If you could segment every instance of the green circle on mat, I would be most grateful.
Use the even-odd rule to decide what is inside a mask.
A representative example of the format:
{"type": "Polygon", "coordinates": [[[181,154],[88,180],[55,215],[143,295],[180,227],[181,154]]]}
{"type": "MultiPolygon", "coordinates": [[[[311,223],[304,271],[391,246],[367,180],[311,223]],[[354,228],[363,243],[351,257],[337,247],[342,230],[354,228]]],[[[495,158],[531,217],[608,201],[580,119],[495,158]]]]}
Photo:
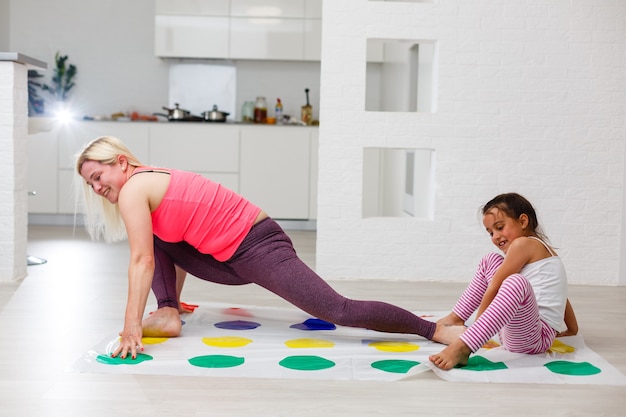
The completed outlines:
{"type": "Polygon", "coordinates": [[[371,365],[373,368],[392,373],[398,373],[405,374],[413,367],[420,364],[420,362],[407,360],[382,360],[371,363],[371,365]]]}
{"type": "Polygon", "coordinates": [[[313,371],[327,369],[335,366],[334,362],[324,358],[317,356],[308,356],[290,356],[285,358],[278,363],[285,368],[296,370],[309,371],[313,371]]]}
{"type": "Polygon", "coordinates": [[[455,368],[460,368],[464,370],[471,371],[492,371],[496,370],[509,369],[503,362],[493,362],[481,356],[473,356],[468,359],[468,363],[464,366],[457,365],[455,368]]]}
{"type": "Polygon", "coordinates": [[[125,358],[120,357],[122,356],[112,357],[109,355],[99,355],[96,359],[97,362],[108,365],[136,365],[146,361],[152,360],[153,358],[152,356],[145,354],[139,353],[135,359],[132,359],[131,355],[129,355],[125,358]]]}
{"type": "Polygon", "coordinates": [[[199,367],[208,368],[226,368],[235,367],[243,364],[246,360],[242,357],[231,356],[225,355],[207,355],[203,356],[197,356],[187,360],[192,365],[199,367]]]}
{"type": "Polygon", "coordinates": [[[557,374],[577,376],[588,376],[598,374],[602,371],[600,369],[587,362],[581,362],[579,363],[567,361],[555,361],[544,364],[544,366],[552,372],[557,374]]]}

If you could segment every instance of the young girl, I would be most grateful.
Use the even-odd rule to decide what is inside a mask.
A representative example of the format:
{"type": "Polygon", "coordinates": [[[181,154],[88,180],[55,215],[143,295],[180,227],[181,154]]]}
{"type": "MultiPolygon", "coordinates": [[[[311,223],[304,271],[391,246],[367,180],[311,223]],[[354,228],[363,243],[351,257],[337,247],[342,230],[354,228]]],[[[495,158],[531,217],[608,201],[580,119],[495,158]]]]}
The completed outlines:
{"type": "Polygon", "coordinates": [[[560,258],[548,244],[539,226],[535,210],[527,199],[516,193],[499,194],[482,208],[483,223],[494,244],[504,253],[504,257],[493,253],[487,255],[482,259],[472,280],[449,315],[438,321],[441,325],[462,325],[477,310],[476,320],[464,333],[441,352],[430,356],[430,360],[441,369],[448,370],[459,364],[466,365],[470,354],[477,351],[495,334],[499,334],[503,347],[512,352],[534,354],[546,352],[557,336],[575,335],[578,330],[575,314],[567,297],[567,282],[566,273],[560,258]]]}
{"type": "Polygon", "coordinates": [[[104,236],[109,242],[127,237],[130,249],[128,296],[120,345],[112,354],[135,357],[138,350],[143,349],[142,336],[177,337],[181,331],[179,296],[185,271],[204,280],[228,285],[259,284],[313,316],[340,325],[365,328],[386,332],[415,334],[446,344],[455,339],[465,329],[461,326],[446,326],[425,320],[402,308],[384,302],[352,300],[340,295],[299,259],[288,236],[264,211],[234,192],[197,174],[173,169],[147,167],[141,164],[122,142],[113,137],[100,137],[86,146],[77,158],[76,170],[85,180],[85,195],[87,206],[87,227],[92,237],[104,236]],[[151,287],[158,301],[158,310],[148,318],[142,320],[151,287]]]}

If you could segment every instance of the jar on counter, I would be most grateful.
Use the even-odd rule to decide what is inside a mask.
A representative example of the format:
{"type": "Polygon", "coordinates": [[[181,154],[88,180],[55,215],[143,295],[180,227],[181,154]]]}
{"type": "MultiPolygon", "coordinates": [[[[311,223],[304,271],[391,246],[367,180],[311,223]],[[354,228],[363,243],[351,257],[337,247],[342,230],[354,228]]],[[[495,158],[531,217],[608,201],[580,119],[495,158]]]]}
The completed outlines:
{"type": "Polygon", "coordinates": [[[245,101],[242,107],[241,121],[245,123],[253,123],[254,121],[254,106],[255,108],[254,102],[250,101],[245,101]]]}
{"type": "Polygon", "coordinates": [[[254,123],[261,123],[263,124],[267,122],[267,105],[265,97],[260,96],[256,98],[254,113],[254,123]]]}

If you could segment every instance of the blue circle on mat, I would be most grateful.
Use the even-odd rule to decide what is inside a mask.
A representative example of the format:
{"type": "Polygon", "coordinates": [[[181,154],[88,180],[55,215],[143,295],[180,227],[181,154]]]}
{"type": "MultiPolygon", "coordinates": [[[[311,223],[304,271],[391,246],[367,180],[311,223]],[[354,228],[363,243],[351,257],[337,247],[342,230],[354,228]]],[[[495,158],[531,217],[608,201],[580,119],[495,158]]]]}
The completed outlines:
{"type": "Polygon", "coordinates": [[[292,328],[308,331],[327,330],[335,330],[336,326],[329,322],[316,318],[306,319],[303,323],[294,324],[289,327],[292,328]]]}
{"type": "Polygon", "coordinates": [[[216,323],[215,327],[222,329],[235,330],[249,330],[254,329],[260,326],[260,324],[255,322],[247,321],[238,320],[234,321],[227,321],[216,323]]]}

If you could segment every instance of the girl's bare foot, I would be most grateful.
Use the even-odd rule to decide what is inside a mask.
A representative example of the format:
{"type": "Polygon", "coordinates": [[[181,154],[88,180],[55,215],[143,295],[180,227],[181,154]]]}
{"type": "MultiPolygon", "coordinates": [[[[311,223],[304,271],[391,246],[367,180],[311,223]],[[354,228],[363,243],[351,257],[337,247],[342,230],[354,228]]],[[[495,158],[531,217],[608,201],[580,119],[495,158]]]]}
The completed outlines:
{"type": "Polygon", "coordinates": [[[457,340],[460,335],[466,330],[466,327],[462,325],[444,325],[438,322],[437,321],[437,326],[434,334],[432,340],[436,342],[448,345],[457,340]]]}
{"type": "Polygon", "coordinates": [[[454,326],[461,325],[461,326],[465,324],[463,320],[455,313],[451,311],[448,315],[438,320],[437,323],[440,324],[448,326],[454,326]]]}
{"type": "Polygon", "coordinates": [[[441,369],[446,370],[451,369],[457,365],[466,365],[468,361],[471,351],[467,345],[460,339],[457,339],[442,351],[438,354],[432,355],[428,359],[441,369]]]}
{"type": "Polygon", "coordinates": [[[182,326],[178,309],[170,307],[162,307],[143,320],[142,325],[144,337],[176,337],[180,335],[182,326]]]}

